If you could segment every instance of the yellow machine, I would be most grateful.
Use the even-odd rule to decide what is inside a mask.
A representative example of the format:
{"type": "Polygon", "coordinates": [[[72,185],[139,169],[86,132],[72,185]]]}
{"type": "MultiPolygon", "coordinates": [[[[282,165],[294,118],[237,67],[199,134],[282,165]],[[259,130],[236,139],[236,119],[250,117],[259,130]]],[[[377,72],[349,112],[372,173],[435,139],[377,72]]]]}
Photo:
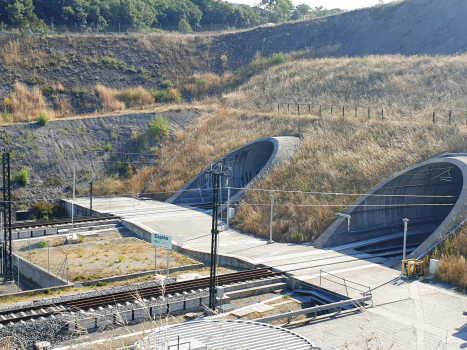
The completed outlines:
{"type": "Polygon", "coordinates": [[[423,262],[420,260],[411,259],[413,260],[402,260],[401,272],[401,276],[408,279],[413,278],[420,277],[424,275],[423,266],[423,262]]]}

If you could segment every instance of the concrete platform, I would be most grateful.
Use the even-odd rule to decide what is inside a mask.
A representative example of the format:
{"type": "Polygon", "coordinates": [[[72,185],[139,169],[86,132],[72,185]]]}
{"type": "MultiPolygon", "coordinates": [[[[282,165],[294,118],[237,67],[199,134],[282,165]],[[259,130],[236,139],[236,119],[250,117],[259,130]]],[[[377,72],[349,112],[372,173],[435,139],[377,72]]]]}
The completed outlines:
{"type": "MultiPolygon", "coordinates": [[[[346,343],[348,349],[361,349],[364,339],[381,339],[385,349],[394,343],[393,349],[430,349],[467,349],[467,316],[463,315],[467,308],[467,297],[451,291],[452,287],[433,282],[406,281],[399,278],[399,271],[391,267],[395,265],[395,261],[355,251],[349,247],[330,249],[318,249],[308,245],[301,245],[280,243],[268,244],[266,240],[228,228],[219,234],[219,254],[254,264],[270,266],[288,273],[296,282],[303,281],[320,285],[320,270],[346,279],[347,288],[334,282],[342,282],[337,277],[321,275],[321,287],[354,297],[369,285],[373,294],[374,307],[368,309],[363,313],[335,317],[322,321],[295,328],[295,332],[307,336],[325,349],[343,348],[346,343]]],[[[163,234],[172,235],[175,244],[177,235],[183,235],[185,240],[183,248],[191,252],[208,254],[210,250],[211,217],[209,212],[165,203],[124,198],[101,199],[95,198],[93,202],[93,209],[103,213],[115,214],[143,229],[151,229],[163,234]]],[[[76,204],[87,207],[89,199],[77,199],[76,204]]]]}

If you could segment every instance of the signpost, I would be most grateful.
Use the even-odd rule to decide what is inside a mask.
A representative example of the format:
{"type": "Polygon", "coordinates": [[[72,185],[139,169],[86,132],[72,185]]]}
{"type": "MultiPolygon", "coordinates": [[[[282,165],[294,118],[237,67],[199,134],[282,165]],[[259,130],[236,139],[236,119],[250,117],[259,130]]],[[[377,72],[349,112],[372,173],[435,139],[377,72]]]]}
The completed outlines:
{"type": "Polygon", "coordinates": [[[154,231],[151,235],[151,243],[155,248],[155,275],[157,275],[157,247],[167,249],[167,279],[169,276],[169,267],[170,251],[172,248],[172,237],[167,235],[160,234],[154,231]]]}

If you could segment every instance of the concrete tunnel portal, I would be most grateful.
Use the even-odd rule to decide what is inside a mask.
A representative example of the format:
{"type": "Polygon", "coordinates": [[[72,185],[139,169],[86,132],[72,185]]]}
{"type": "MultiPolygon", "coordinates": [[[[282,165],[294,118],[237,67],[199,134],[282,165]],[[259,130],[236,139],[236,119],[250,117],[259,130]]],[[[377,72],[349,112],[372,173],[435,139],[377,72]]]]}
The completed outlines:
{"type": "MultiPolygon", "coordinates": [[[[291,158],[295,151],[299,142],[299,137],[269,137],[254,141],[235,150],[213,163],[214,167],[220,163],[228,169],[225,172],[231,176],[228,185],[231,188],[230,199],[233,204],[243,193],[242,189],[253,184],[265,171],[274,167],[291,158]]],[[[208,207],[212,206],[213,197],[212,180],[212,175],[205,172],[206,168],[188,183],[178,192],[166,201],[169,203],[202,207],[208,207]]],[[[224,177],[221,182],[222,194],[222,202],[226,202],[228,197],[228,193],[226,181],[224,177]]]]}
{"type": "Polygon", "coordinates": [[[370,253],[374,252],[385,253],[390,256],[402,255],[403,236],[404,224],[402,219],[408,218],[407,252],[417,257],[428,249],[461,221],[466,218],[466,208],[465,204],[467,196],[464,186],[467,182],[467,155],[463,156],[441,156],[416,165],[393,175],[378,185],[352,205],[346,213],[351,216],[349,233],[347,225],[347,218],[339,218],[315,241],[315,246],[323,248],[350,245],[354,245],[356,250],[370,253]]]}

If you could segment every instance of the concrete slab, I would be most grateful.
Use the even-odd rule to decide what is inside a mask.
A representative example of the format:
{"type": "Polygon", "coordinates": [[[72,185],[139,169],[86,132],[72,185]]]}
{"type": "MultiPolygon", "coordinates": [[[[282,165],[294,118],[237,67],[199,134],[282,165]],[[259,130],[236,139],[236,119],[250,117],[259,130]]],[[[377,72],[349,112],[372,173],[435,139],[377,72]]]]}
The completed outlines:
{"type": "MultiPolygon", "coordinates": [[[[286,272],[297,282],[302,281],[320,285],[320,270],[333,275],[325,275],[326,280],[321,279],[321,285],[326,288],[351,297],[357,296],[370,286],[373,296],[374,307],[362,313],[335,317],[322,321],[295,328],[294,331],[308,337],[325,349],[338,348],[361,349],[368,339],[379,339],[386,348],[410,350],[415,349],[467,349],[467,316],[463,316],[463,311],[467,311],[467,297],[457,294],[445,287],[417,281],[408,281],[399,279],[399,271],[390,267],[395,265],[394,260],[377,257],[356,251],[348,247],[332,249],[318,249],[312,246],[281,243],[267,244],[266,240],[228,228],[219,234],[219,251],[221,255],[233,257],[250,264],[270,266],[286,272]]],[[[189,251],[209,254],[210,250],[211,217],[209,212],[192,208],[151,201],[144,201],[131,198],[120,198],[104,199],[93,199],[93,208],[103,213],[110,212],[130,221],[143,230],[152,230],[175,237],[183,234],[184,240],[183,248],[189,251]]],[[[85,198],[76,200],[78,204],[86,207],[89,201],[85,198]]],[[[207,305],[209,299],[205,297],[202,302],[207,305]]]]}

